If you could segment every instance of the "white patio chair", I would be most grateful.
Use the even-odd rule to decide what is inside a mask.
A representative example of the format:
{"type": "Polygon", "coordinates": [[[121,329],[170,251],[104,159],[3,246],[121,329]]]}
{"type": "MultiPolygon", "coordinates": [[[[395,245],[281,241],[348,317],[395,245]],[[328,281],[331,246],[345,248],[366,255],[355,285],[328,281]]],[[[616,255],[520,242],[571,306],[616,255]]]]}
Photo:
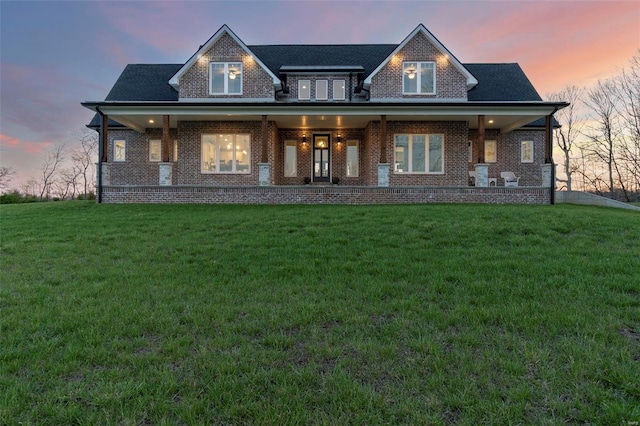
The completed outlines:
{"type": "Polygon", "coordinates": [[[507,172],[501,172],[501,178],[504,179],[505,185],[505,187],[513,186],[516,187],[519,185],[519,181],[520,177],[516,177],[515,173],[514,173],[510,171],[505,171],[507,172]]]}

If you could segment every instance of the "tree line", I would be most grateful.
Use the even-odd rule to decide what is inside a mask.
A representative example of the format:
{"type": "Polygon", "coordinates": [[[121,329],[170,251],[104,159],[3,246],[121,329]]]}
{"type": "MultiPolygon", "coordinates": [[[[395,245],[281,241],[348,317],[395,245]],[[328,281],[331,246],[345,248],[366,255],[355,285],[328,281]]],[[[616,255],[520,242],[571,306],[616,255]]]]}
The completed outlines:
{"type": "Polygon", "coordinates": [[[628,66],[619,70],[613,77],[599,81],[591,87],[566,86],[563,90],[549,95],[550,100],[571,102],[570,106],[557,112],[555,116],[562,127],[554,129],[554,139],[562,154],[562,159],[558,165],[558,189],[585,191],[628,202],[640,202],[640,48],[637,54],[632,57],[628,66]]]}
{"type": "Polygon", "coordinates": [[[0,203],[12,203],[63,200],[74,199],[95,199],[95,164],[97,160],[98,140],[98,133],[85,127],[74,138],[74,142],[71,146],[64,144],[53,145],[41,158],[38,175],[30,178],[20,189],[9,189],[16,172],[12,167],[0,167],[0,191],[4,192],[0,197],[0,203]]]}

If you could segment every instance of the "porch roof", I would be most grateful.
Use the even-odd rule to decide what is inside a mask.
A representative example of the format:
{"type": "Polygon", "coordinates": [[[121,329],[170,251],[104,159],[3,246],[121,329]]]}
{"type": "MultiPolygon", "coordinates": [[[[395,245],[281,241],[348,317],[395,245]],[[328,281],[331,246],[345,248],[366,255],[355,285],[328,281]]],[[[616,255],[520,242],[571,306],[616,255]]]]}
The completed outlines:
{"type": "Polygon", "coordinates": [[[476,128],[478,115],[485,115],[487,129],[499,129],[504,133],[526,125],[536,120],[546,116],[567,105],[563,102],[513,102],[509,101],[465,102],[434,102],[418,104],[410,104],[403,102],[387,102],[340,104],[329,102],[299,103],[249,102],[219,103],[214,102],[156,101],[146,102],[130,101],[105,101],[101,102],[86,102],[82,105],[94,111],[99,111],[118,123],[143,133],[148,128],[161,128],[163,115],[170,115],[170,126],[176,128],[178,121],[259,121],[264,114],[281,128],[333,128],[340,129],[365,127],[368,122],[380,120],[380,116],[385,115],[389,121],[467,121],[470,128],[476,128]]]}

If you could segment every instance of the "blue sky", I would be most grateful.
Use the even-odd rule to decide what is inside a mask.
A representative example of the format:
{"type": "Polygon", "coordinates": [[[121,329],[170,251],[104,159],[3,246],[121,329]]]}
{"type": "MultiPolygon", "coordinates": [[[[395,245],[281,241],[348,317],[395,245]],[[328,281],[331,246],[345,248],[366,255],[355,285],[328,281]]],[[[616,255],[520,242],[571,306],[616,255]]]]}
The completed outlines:
{"type": "Polygon", "coordinates": [[[542,96],[571,84],[587,86],[625,66],[640,47],[640,1],[360,1],[231,1],[109,1],[0,1],[0,165],[16,169],[15,187],[36,176],[42,155],[55,143],[73,143],[74,137],[93,115],[79,104],[83,101],[103,99],[127,63],[184,63],[222,24],[227,24],[246,44],[353,43],[400,43],[419,23],[423,24],[462,62],[519,62],[542,96]]]}

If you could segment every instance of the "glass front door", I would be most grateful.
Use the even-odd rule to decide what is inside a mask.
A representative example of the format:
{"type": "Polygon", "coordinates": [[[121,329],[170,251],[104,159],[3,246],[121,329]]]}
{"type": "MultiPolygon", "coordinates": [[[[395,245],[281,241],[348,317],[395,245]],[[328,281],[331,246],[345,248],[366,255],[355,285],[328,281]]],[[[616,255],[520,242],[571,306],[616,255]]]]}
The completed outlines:
{"type": "Polygon", "coordinates": [[[330,137],[328,134],[324,135],[319,134],[313,136],[313,156],[314,160],[313,165],[314,171],[313,169],[314,182],[329,182],[330,176],[330,137]]]}

